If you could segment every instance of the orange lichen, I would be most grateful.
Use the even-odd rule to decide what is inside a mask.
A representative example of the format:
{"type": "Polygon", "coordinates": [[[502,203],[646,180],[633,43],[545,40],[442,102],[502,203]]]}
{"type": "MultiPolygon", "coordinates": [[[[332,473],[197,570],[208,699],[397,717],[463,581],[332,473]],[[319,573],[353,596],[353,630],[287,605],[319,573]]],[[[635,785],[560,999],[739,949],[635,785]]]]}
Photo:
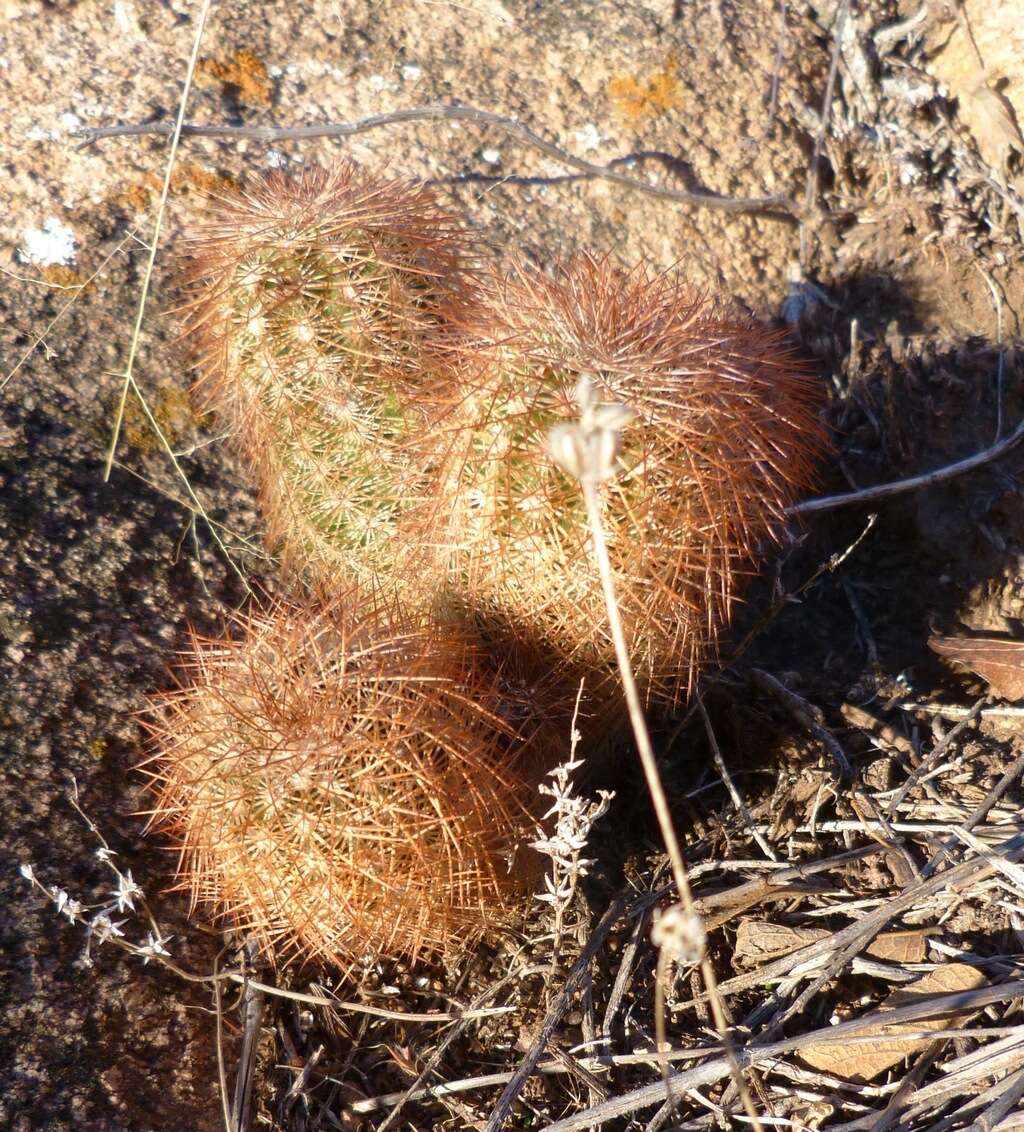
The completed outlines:
{"type": "Polygon", "coordinates": [[[679,74],[678,58],[674,52],[669,52],[663,65],[641,79],[625,76],[617,76],[610,79],[607,90],[615,113],[625,125],[638,126],[680,105],[683,89],[679,74]]]}
{"type": "MultiPolygon", "coordinates": [[[[193,160],[175,165],[172,172],[171,191],[181,191],[193,189],[203,194],[209,195],[227,192],[236,187],[236,181],[231,175],[218,170],[210,169],[193,160]]],[[[162,182],[154,176],[158,189],[162,182]]]]}
{"type": "MultiPolygon", "coordinates": [[[[236,182],[229,174],[208,168],[194,161],[184,161],[176,164],[171,174],[171,193],[187,193],[193,190],[208,196],[228,192],[235,187],[236,182]]],[[[131,213],[143,213],[149,210],[155,199],[159,197],[163,182],[163,176],[151,171],[138,180],[121,188],[114,200],[118,206],[131,213]]]]}
{"type": "Polygon", "coordinates": [[[265,64],[248,49],[241,48],[232,55],[201,59],[195,68],[196,81],[202,85],[218,84],[235,89],[239,101],[258,106],[270,106],[274,87],[265,64]]]}
{"type": "MultiPolygon", "coordinates": [[[[145,390],[148,407],[164,438],[175,448],[188,438],[197,423],[198,415],[188,390],[170,382],[166,382],[155,389],[145,390]]],[[[154,431],[149,419],[136,398],[132,397],[126,402],[123,423],[123,437],[127,446],[143,453],[155,451],[162,447],[160,439],[154,431]]]]}
{"type": "Polygon", "coordinates": [[[63,264],[50,264],[43,267],[40,272],[41,277],[45,282],[62,289],[72,289],[82,293],[86,287],[86,278],[73,268],[63,264]]]}
{"type": "Polygon", "coordinates": [[[254,938],[275,962],[315,960],[347,969],[365,957],[457,953],[521,916],[535,878],[526,847],[537,829],[531,809],[536,794],[523,772],[536,724],[532,707],[459,634],[369,602],[362,595],[319,614],[287,607],[239,623],[237,640],[196,641],[188,658],[186,686],[166,697],[150,726],[156,751],[146,765],[157,794],[150,825],[171,837],[180,854],[179,885],[199,904],[254,938]]]}

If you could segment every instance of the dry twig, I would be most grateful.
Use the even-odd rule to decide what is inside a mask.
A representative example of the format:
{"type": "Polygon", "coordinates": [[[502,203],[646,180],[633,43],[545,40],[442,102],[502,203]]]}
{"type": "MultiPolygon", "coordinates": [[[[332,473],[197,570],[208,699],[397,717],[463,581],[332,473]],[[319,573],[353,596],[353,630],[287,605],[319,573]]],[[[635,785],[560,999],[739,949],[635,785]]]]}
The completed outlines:
{"type": "MultiPolygon", "coordinates": [[[[611,165],[599,165],[569,153],[516,119],[471,106],[438,104],[410,108],[374,115],[354,121],[303,127],[229,126],[182,124],[182,137],[219,137],[271,142],[320,138],[345,138],[386,126],[407,122],[438,121],[471,121],[500,129],[557,161],[591,177],[602,179],[651,196],[680,203],[731,212],[776,212],[788,216],[795,216],[799,210],[795,202],[781,196],[753,198],[731,198],[708,193],[657,186],[619,172],[611,165]]],[[[174,131],[167,122],[81,128],[77,134],[87,146],[105,138],[148,135],[172,136],[174,131]]]]}

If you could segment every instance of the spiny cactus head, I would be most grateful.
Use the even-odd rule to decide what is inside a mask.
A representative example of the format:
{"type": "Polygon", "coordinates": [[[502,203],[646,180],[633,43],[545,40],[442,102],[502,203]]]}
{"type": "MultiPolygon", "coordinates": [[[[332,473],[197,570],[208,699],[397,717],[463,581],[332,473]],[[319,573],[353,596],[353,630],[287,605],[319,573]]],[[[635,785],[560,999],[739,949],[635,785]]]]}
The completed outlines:
{"type": "Polygon", "coordinates": [[[458,377],[449,426],[439,432],[447,530],[448,569],[476,600],[498,601],[511,620],[533,625],[569,658],[587,658],[595,670],[608,669],[612,651],[580,487],[548,460],[544,443],[552,427],[577,416],[573,395],[581,375],[590,375],[601,401],[625,404],[635,420],[623,433],[616,475],[603,485],[606,527],[622,609],[635,659],[650,699],[673,703],[687,692],[738,596],[739,582],[765,541],[780,535],[786,506],[810,484],[824,443],[817,382],[779,334],[732,314],[715,300],[692,291],[672,275],[622,269],[607,258],[579,255],[548,274],[522,263],[509,275],[492,279],[475,325],[466,327],[472,344],[458,377]]]}
{"type": "Polygon", "coordinates": [[[234,640],[195,642],[186,666],[187,682],[162,700],[151,727],[155,751],[145,765],[157,794],[150,825],[171,838],[179,854],[179,883],[193,901],[253,937],[276,963],[309,959],[347,970],[365,957],[456,953],[521,916],[535,877],[526,847],[537,828],[530,811],[534,793],[522,770],[524,706],[513,702],[519,693],[499,684],[461,637],[377,603],[367,614],[340,605],[319,615],[285,606],[239,622],[234,640]]]}
{"type": "Polygon", "coordinates": [[[476,248],[457,220],[442,209],[431,190],[419,182],[372,175],[346,159],[326,168],[311,165],[296,175],[275,171],[251,187],[214,197],[214,214],[191,242],[193,304],[187,321],[211,356],[215,376],[227,365],[249,369],[253,390],[265,396],[264,381],[276,396],[288,396],[292,389],[275,387],[273,362],[282,363],[297,396],[318,379],[318,362],[328,357],[345,361],[351,381],[377,376],[385,362],[399,369],[415,364],[419,340],[437,329],[446,308],[470,285],[476,248]]]}
{"type": "Polygon", "coordinates": [[[407,547],[398,533],[406,514],[418,508],[425,477],[419,447],[425,426],[420,405],[412,398],[384,397],[367,409],[354,398],[340,400],[326,388],[278,419],[273,429],[253,425],[250,436],[264,436],[249,459],[260,488],[260,504],[266,519],[266,541],[286,575],[320,598],[329,597],[350,584],[376,585],[384,576],[398,578],[407,547]]]}
{"type": "Polygon", "coordinates": [[[428,423],[415,389],[448,332],[448,312],[464,308],[476,253],[468,236],[422,184],[370,175],[347,160],[329,168],[311,167],[294,176],[274,172],[252,187],[215,198],[214,216],[192,242],[191,302],[185,321],[204,353],[200,396],[221,414],[257,480],[271,545],[288,571],[317,589],[337,590],[339,576],[352,580],[378,577],[395,563],[395,521],[417,501],[419,461],[409,450],[428,423]]]}

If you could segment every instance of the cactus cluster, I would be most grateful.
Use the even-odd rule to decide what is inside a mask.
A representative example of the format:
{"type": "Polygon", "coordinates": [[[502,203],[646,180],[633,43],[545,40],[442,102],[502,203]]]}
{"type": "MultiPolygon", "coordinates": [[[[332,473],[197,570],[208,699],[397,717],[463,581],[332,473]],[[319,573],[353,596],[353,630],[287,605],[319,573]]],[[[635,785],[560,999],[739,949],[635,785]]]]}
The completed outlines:
{"type": "Polygon", "coordinates": [[[203,394],[223,420],[255,478],[270,540],[291,582],[292,603],[240,623],[226,642],[195,642],[187,680],[160,706],[148,769],[158,789],[153,824],[174,837],[183,888],[260,941],[277,961],[313,958],[346,968],[365,955],[454,953],[521,914],[532,878],[526,847],[536,826],[536,782],[565,751],[575,687],[584,680],[592,734],[612,735],[624,720],[579,486],[547,460],[543,451],[550,428],[575,416],[572,394],[582,374],[591,377],[601,397],[632,409],[615,476],[603,487],[608,538],[633,654],[651,707],[676,706],[709,656],[762,543],[779,533],[786,505],[809,484],[822,443],[814,381],[779,337],[665,275],[581,253],[547,273],[522,261],[500,272],[423,186],[373,177],[348,162],[289,178],[277,173],[252,190],[221,201],[194,254],[188,327],[202,344],[203,394]]]}

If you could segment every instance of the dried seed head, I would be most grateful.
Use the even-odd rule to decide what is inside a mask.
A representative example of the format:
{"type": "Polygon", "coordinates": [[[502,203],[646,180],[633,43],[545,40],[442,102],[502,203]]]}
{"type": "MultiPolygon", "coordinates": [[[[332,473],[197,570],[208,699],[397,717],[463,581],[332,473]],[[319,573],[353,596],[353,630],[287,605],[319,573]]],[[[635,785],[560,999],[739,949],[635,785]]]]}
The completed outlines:
{"type": "Polygon", "coordinates": [[[655,947],[665,952],[668,958],[677,963],[692,964],[700,962],[706,951],[706,933],[703,922],[697,914],[688,912],[680,905],[674,905],[664,910],[656,909],[651,932],[651,940],[655,947]]]}

